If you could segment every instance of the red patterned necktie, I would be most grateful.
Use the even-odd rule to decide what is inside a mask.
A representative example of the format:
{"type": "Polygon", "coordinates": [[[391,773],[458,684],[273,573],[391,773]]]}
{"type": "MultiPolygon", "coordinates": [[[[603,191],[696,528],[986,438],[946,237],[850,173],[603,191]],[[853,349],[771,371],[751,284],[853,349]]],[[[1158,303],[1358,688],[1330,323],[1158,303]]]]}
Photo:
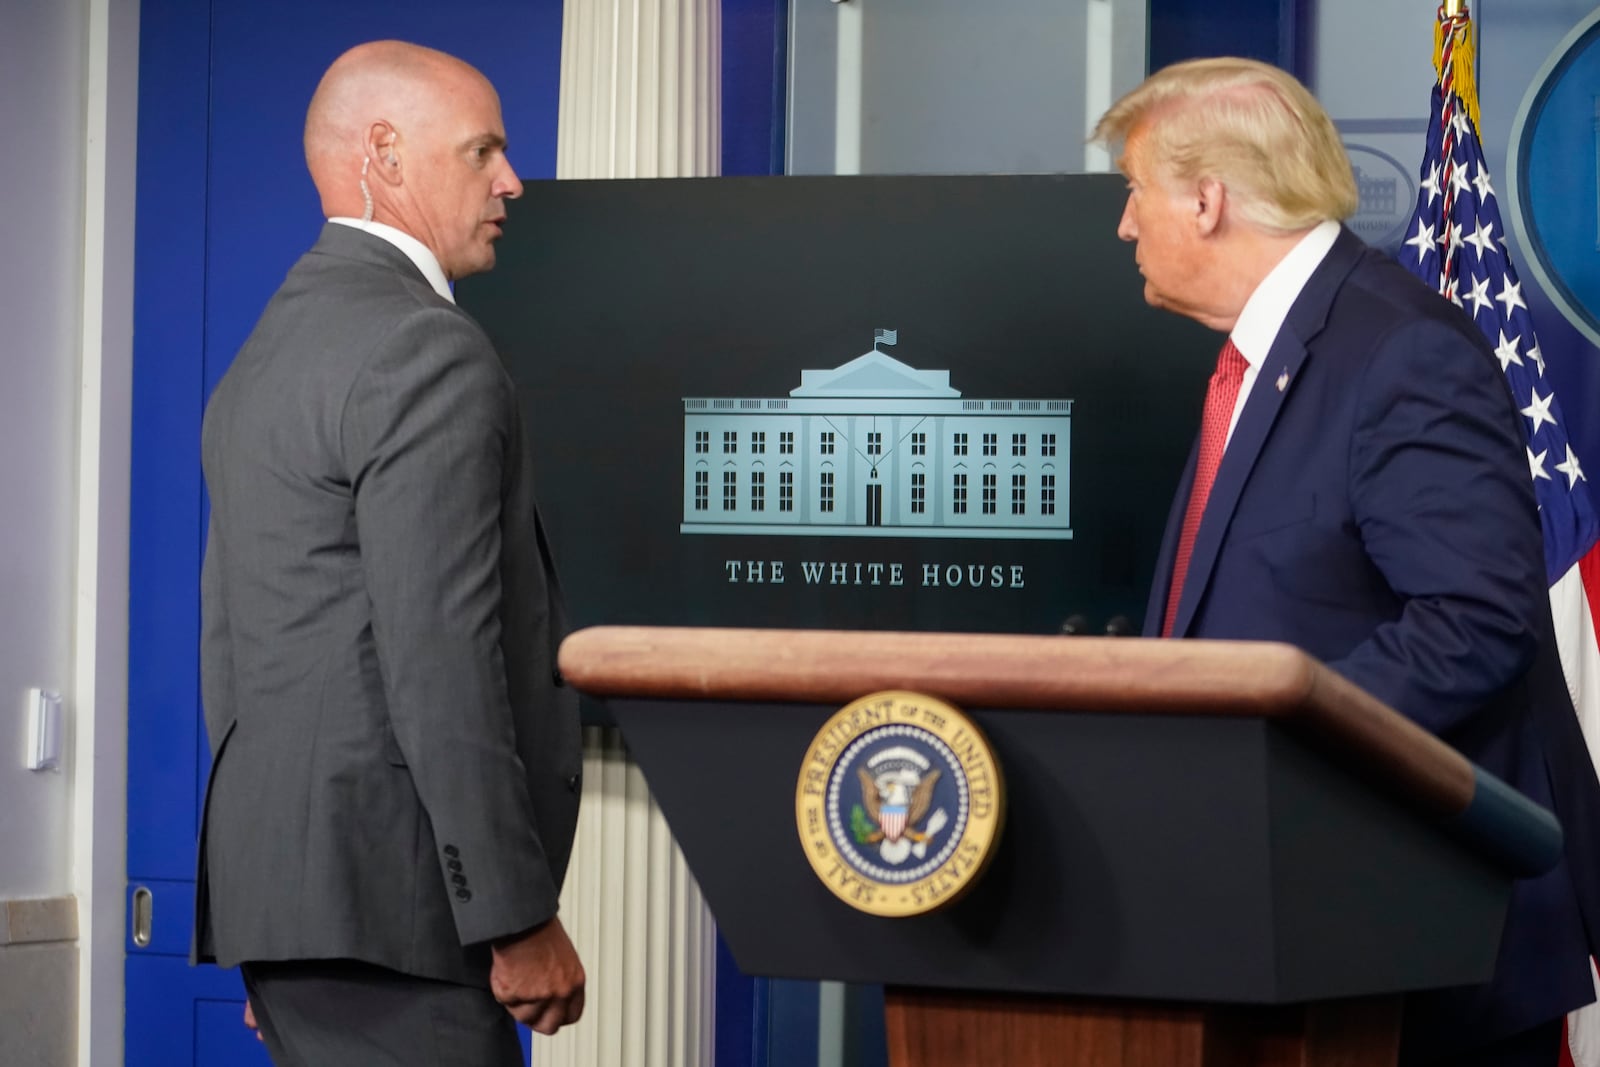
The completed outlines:
{"type": "Polygon", "coordinates": [[[1223,347],[1209,384],[1205,402],[1196,471],[1180,534],[1162,630],[1162,637],[1171,636],[1196,536],[1225,446],[1234,408],[1248,363],[1229,337],[1223,347]]]}

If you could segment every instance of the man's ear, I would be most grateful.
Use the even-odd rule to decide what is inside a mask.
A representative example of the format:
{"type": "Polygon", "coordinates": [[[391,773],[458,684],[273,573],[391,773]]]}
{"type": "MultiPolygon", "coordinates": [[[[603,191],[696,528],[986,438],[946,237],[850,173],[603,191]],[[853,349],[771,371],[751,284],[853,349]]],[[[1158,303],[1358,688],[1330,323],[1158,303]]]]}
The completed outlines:
{"type": "Polygon", "coordinates": [[[398,133],[387,121],[379,120],[367,128],[364,148],[371,174],[388,185],[399,185],[401,176],[401,160],[397,146],[398,133]]]}
{"type": "Polygon", "coordinates": [[[1215,178],[1203,178],[1198,183],[1197,187],[1195,220],[1198,233],[1202,236],[1210,236],[1220,227],[1227,200],[1227,188],[1215,178]]]}

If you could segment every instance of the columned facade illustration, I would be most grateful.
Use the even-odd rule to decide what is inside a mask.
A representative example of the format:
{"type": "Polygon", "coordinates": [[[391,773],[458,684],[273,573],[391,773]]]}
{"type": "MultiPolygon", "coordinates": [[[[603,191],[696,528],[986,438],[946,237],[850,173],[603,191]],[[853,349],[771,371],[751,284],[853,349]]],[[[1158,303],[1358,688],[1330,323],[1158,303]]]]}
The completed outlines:
{"type": "Polygon", "coordinates": [[[785,398],[684,398],[682,533],[1070,539],[1070,462],[1071,399],[968,399],[949,386],[948,372],[917,370],[881,352],[878,347],[831,371],[803,371],[801,384],[785,398]]]}

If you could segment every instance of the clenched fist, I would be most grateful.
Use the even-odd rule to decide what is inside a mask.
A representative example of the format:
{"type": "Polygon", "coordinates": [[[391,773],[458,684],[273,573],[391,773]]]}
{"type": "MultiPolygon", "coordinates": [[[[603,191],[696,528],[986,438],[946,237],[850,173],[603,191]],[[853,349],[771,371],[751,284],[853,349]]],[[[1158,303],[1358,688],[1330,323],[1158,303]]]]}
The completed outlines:
{"type": "Polygon", "coordinates": [[[559,919],[554,917],[546,923],[527,932],[494,945],[490,984],[491,993],[520,1022],[541,1034],[552,1035],[562,1026],[578,1021],[584,1009],[586,975],[581,962],[559,919]]]}

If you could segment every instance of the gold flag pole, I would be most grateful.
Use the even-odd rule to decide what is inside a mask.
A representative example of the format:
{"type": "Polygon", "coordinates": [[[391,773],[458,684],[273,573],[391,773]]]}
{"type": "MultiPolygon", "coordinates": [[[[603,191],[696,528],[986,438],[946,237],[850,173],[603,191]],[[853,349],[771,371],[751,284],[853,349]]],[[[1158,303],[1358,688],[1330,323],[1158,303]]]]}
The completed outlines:
{"type": "Polygon", "coordinates": [[[1447,84],[1445,66],[1447,57],[1452,60],[1453,75],[1448,79],[1448,83],[1460,97],[1474,126],[1479,127],[1480,120],[1476,82],[1476,52],[1470,17],[1465,0],[1442,0],[1437,9],[1439,17],[1435,24],[1433,64],[1443,86],[1447,84]]]}

